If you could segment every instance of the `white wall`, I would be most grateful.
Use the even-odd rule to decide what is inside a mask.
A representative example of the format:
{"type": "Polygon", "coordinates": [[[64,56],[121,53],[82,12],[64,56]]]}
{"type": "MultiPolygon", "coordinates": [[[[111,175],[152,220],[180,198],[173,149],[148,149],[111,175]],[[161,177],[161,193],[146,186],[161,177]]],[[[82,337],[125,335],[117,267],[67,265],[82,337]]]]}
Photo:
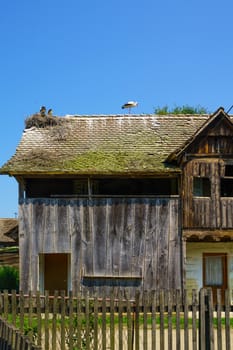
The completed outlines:
{"type": "Polygon", "coordinates": [[[228,288],[233,290],[233,242],[213,242],[209,243],[203,242],[204,243],[194,242],[190,243],[186,241],[186,256],[185,261],[186,279],[186,283],[185,287],[189,290],[195,289],[199,289],[203,287],[203,280],[202,271],[203,273],[202,264],[202,253],[227,253],[228,275],[228,288]]]}

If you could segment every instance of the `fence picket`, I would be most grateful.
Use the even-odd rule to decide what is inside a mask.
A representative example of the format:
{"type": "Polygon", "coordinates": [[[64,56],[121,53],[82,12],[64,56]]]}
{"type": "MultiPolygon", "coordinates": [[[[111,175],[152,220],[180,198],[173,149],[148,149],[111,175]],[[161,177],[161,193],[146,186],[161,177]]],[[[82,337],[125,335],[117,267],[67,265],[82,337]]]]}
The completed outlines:
{"type": "Polygon", "coordinates": [[[213,306],[213,295],[211,289],[202,289],[199,294],[193,289],[191,303],[189,302],[187,291],[182,296],[180,290],[156,290],[152,292],[135,293],[135,299],[127,293],[120,292],[116,300],[113,291],[102,298],[92,297],[87,293],[83,296],[70,294],[66,297],[64,291],[59,296],[57,291],[52,297],[47,291],[44,295],[29,293],[29,295],[17,294],[13,291],[9,295],[4,292],[0,294],[1,305],[0,326],[0,349],[24,350],[28,349],[63,350],[83,349],[90,350],[98,349],[107,350],[121,349],[126,350],[172,349],[213,350],[214,346],[219,350],[231,348],[231,335],[233,331],[231,326],[233,309],[229,290],[224,291],[225,305],[222,305],[221,291],[217,291],[217,303],[213,306]],[[36,334],[33,329],[34,325],[38,329],[36,334]],[[175,329],[172,323],[175,317],[175,329]],[[12,321],[11,325],[5,317],[12,321]],[[22,333],[28,331],[27,335],[22,333]],[[15,325],[19,326],[18,331],[15,325]]]}
{"type": "Polygon", "coordinates": [[[65,298],[65,292],[63,289],[61,292],[60,302],[61,300],[61,341],[61,350],[65,350],[65,313],[66,309],[65,298]]]}
{"type": "Polygon", "coordinates": [[[193,350],[197,350],[197,294],[196,290],[192,290],[192,348],[193,350]]]}
{"type": "Polygon", "coordinates": [[[133,333],[132,332],[132,320],[131,305],[129,297],[129,293],[127,291],[126,294],[126,301],[127,319],[127,336],[128,346],[128,350],[132,350],[132,337],[133,333]]]}
{"type": "Polygon", "coordinates": [[[147,315],[147,311],[148,295],[146,291],[145,291],[143,295],[143,349],[146,350],[147,350],[148,344],[147,342],[148,338],[147,333],[148,329],[147,328],[148,322],[147,315]]]}
{"type": "Polygon", "coordinates": [[[222,298],[221,289],[217,289],[217,350],[222,350],[222,327],[221,320],[222,298]]]}
{"type": "Polygon", "coordinates": [[[160,311],[160,349],[163,350],[165,349],[165,345],[164,332],[165,331],[164,318],[165,311],[164,290],[161,290],[159,295],[160,311]]]}
{"type": "Polygon", "coordinates": [[[119,348],[122,349],[123,349],[123,296],[122,291],[120,291],[119,296],[118,314],[118,326],[119,342],[119,348]]]}
{"type": "Polygon", "coordinates": [[[43,332],[44,330],[45,342],[44,340],[45,346],[45,350],[49,350],[49,291],[45,291],[45,302],[44,319],[44,327],[43,332]]]}
{"type": "Polygon", "coordinates": [[[114,299],[114,295],[113,290],[110,295],[110,350],[114,350],[115,348],[115,316],[114,299]]]}
{"type": "Polygon", "coordinates": [[[16,290],[12,290],[11,295],[12,293],[11,298],[11,309],[12,319],[12,323],[15,327],[16,325],[16,321],[17,307],[16,294],[16,290]]]}
{"type": "MultiPolygon", "coordinates": [[[[151,337],[152,337],[151,341],[152,345],[152,349],[156,350],[156,307],[157,303],[156,301],[157,295],[155,291],[152,291],[151,296],[151,308],[152,326],[152,332],[151,337]]],[[[137,350],[140,348],[138,346],[137,350]]],[[[139,339],[139,335],[138,333],[138,337],[139,339]]]]}
{"type": "Polygon", "coordinates": [[[69,334],[68,338],[69,346],[70,349],[73,349],[74,339],[74,306],[74,300],[72,291],[70,291],[69,294],[69,334]]]}
{"type": "Polygon", "coordinates": [[[106,297],[105,293],[104,293],[102,301],[102,349],[105,350],[106,350],[106,297]]]}
{"type": "Polygon", "coordinates": [[[188,315],[188,301],[187,290],[184,290],[184,322],[184,348],[187,350],[189,349],[189,332],[188,315]]]}
{"type": "Polygon", "coordinates": [[[41,330],[42,323],[41,320],[42,315],[41,308],[41,298],[40,293],[41,292],[37,291],[36,296],[36,308],[37,324],[37,342],[38,346],[41,346],[42,341],[41,336],[42,335],[41,330]]]}
{"type": "Polygon", "coordinates": [[[90,302],[88,293],[86,291],[85,296],[85,344],[85,349],[88,350],[90,349],[90,302]]]}
{"type": "Polygon", "coordinates": [[[181,343],[180,342],[180,307],[181,299],[180,290],[176,290],[176,349],[179,350],[180,350],[181,343]]]}
{"type": "Polygon", "coordinates": [[[168,312],[168,349],[171,350],[172,350],[172,318],[172,314],[173,296],[173,292],[172,290],[168,290],[167,292],[167,296],[168,312]]]}
{"type": "Polygon", "coordinates": [[[94,345],[94,349],[98,349],[98,300],[96,296],[94,298],[94,321],[93,319],[94,327],[94,337],[93,341],[94,345]]]}

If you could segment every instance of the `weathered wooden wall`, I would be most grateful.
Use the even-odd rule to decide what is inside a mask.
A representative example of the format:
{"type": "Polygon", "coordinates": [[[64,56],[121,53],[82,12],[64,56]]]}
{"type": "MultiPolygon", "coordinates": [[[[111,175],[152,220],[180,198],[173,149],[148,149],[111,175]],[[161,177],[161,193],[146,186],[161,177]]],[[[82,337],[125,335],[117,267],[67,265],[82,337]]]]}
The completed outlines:
{"type": "Polygon", "coordinates": [[[132,199],[113,199],[109,198],[90,200],[29,199],[20,201],[19,212],[20,222],[19,227],[21,259],[21,289],[25,291],[39,289],[39,254],[50,253],[71,253],[71,286],[74,291],[87,288],[91,290],[95,287],[105,285],[138,286],[142,289],[169,288],[181,288],[182,279],[181,234],[179,226],[180,215],[178,198],[132,199]]]}
{"type": "Polygon", "coordinates": [[[183,218],[184,228],[233,228],[233,201],[231,197],[221,197],[220,184],[221,177],[224,177],[224,161],[221,159],[193,159],[186,164],[184,168],[183,177],[183,218]],[[206,177],[210,179],[211,187],[211,197],[194,197],[193,192],[193,177],[206,177]]]}

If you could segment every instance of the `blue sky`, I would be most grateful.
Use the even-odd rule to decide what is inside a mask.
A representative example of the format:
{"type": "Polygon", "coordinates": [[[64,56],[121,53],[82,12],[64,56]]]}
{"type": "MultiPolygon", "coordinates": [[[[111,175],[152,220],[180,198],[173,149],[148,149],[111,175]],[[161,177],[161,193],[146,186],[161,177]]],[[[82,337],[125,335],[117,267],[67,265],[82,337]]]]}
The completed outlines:
{"type": "MultiPolygon", "coordinates": [[[[213,112],[221,105],[227,110],[233,103],[233,42],[232,23],[233,1],[199,0],[98,0],[36,0],[2,0],[0,7],[0,39],[1,45],[0,72],[1,82],[0,89],[1,107],[0,164],[3,165],[14,153],[24,128],[24,120],[39,109],[41,105],[53,108],[55,115],[76,114],[122,114],[121,105],[129,100],[137,100],[140,104],[134,111],[138,113],[153,113],[155,107],[167,105],[171,107],[187,104],[194,106],[200,105],[213,112]]],[[[7,176],[0,176],[0,217],[14,217],[18,211],[17,206],[18,191],[16,180],[7,176]]]]}

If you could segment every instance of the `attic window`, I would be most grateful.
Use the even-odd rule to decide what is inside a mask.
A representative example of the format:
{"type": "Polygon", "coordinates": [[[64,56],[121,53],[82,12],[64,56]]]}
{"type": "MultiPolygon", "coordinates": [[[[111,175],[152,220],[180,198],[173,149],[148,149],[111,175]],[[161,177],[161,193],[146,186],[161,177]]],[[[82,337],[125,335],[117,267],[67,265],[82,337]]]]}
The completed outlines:
{"type": "Polygon", "coordinates": [[[230,179],[226,178],[221,178],[221,197],[233,197],[233,179],[229,178],[230,179]]]}
{"type": "Polygon", "coordinates": [[[233,165],[225,165],[225,176],[232,177],[233,177],[233,165]]]}
{"type": "Polygon", "coordinates": [[[103,179],[97,179],[93,180],[93,184],[92,193],[95,195],[126,195],[130,196],[145,195],[178,195],[178,186],[176,178],[170,178],[148,179],[117,179],[105,178],[103,179]]]}
{"type": "Polygon", "coordinates": [[[210,197],[211,195],[210,179],[206,177],[194,177],[193,182],[193,195],[196,197],[210,197]]]}

